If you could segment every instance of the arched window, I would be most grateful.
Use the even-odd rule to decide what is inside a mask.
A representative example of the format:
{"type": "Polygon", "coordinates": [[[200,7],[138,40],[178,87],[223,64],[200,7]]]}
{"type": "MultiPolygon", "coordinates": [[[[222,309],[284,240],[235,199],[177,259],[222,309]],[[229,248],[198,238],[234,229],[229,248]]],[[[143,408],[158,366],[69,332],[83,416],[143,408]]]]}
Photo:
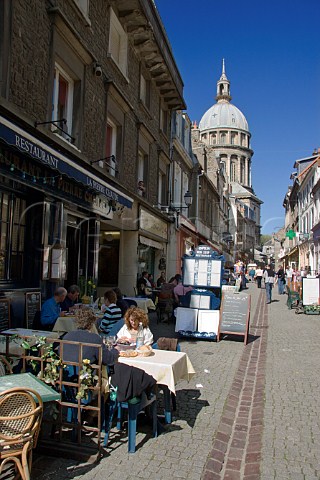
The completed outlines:
{"type": "Polygon", "coordinates": [[[236,178],[236,165],[234,161],[231,162],[230,180],[232,182],[234,182],[236,178]]]}
{"type": "Polygon", "coordinates": [[[220,138],[221,140],[221,144],[225,144],[226,142],[226,135],[225,133],[221,133],[220,138]]]}

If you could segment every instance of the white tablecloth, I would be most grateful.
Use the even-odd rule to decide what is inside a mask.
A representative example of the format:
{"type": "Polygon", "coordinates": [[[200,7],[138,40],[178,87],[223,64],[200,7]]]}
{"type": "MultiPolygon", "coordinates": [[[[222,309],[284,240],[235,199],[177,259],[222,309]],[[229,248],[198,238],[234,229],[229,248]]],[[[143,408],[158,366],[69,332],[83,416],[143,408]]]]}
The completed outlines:
{"type": "MultiPolygon", "coordinates": [[[[70,332],[77,330],[76,321],[75,323],[76,318],[73,316],[66,316],[62,317],[58,317],[56,321],[52,331],[55,332],[67,333],[70,332]]],[[[94,324],[92,330],[94,333],[98,333],[98,331],[95,325],[94,324]]]]}
{"type": "Polygon", "coordinates": [[[126,300],[127,299],[136,301],[137,305],[137,307],[142,309],[143,310],[147,313],[148,313],[148,309],[153,310],[157,309],[154,303],[151,299],[147,298],[131,297],[125,297],[122,299],[126,300]]]}
{"type": "Polygon", "coordinates": [[[158,384],[167,385],[170,390],[175,394],[175,384],[181,379],[190,380],[196,373],[189,358],[185,352],[179,352],[160,350],[153,350],[153,355],[146,357],[139,356],[131,358],[123,357],[119,357],[119,362],[139,368],[155,378],[158,384]]]}

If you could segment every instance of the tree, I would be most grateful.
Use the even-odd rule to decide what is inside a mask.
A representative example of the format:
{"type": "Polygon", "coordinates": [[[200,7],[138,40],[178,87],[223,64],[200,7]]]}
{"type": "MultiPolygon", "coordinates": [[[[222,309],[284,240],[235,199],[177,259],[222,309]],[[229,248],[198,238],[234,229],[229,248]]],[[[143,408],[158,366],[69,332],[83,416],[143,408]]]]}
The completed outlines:
{"type": "Polygon", "coordinates": [[[268,241],[272,238],[272,235],[267,234],[263,234],[263,236],[262,234],[260,238],[261,242],[261,246],[262,246],[268,241]]]}

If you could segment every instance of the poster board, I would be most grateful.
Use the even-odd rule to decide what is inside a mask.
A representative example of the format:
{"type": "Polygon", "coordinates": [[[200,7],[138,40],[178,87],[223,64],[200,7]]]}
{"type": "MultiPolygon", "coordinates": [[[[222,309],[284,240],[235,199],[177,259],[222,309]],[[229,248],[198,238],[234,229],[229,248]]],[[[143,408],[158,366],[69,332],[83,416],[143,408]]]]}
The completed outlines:
{"type": "Polygon", "coordinates": [[[0,301],[0,331],[5,330],[9,328],[11,328],[10,307],[10,301],[9,299],[1,298],[0,301]]]}
{"type": "Polygon", "coordinates": [[[183,267],[183,272],[182,281],[184,286],[192,286],[200,288],[221,287],[222,275],[222,259],[208,245],[200,245],[191,256],[184,255],[183,260],[184,260],[183,267]]]}
{"type": "Polygon", "coordinates": [[[33,327],[33,323],[36,311],[41,311],[41,293],[39,292],[26,292],[25,297],[25,308],[26,328],[28,329],[32,329],[33,327]]]}
{"type": "Polygon", "coordinates": [[[320,279],[318,278],[313,278],[303,277],[302,280],[302,302],[303,306],[314,305],[319,305],[320,293],[320,279]]]}
{"type": "Polygon", "coordinates": [[[251,295],[247,293],[243,293],[223,292],[220,313],[220,317],[217,341],[220,341],[222,335],[227,334],[242,336],[244,337],[244,344],[246,345],[248,340],[249,330],[251,299],[251,295]]]}

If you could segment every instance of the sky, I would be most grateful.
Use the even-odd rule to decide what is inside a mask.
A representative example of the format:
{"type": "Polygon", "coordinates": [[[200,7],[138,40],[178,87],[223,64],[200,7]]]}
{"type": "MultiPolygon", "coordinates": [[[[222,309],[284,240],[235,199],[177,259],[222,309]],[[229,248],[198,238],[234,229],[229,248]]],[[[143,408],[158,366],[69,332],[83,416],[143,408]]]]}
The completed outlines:
{"type": "Polygon", "coordinates": [[[320,148],[320,36],[318,26],[320,19],[320,0],[229,0],[225,2],[216,0],[154,0],[170,42],[177,66],[184,82],[184,96],[187,106],[187,112],[192,122],[196,120],[198,124],[202,116],[216,101],[216,84],[221,75],[223,57],[226,65],[226,74],[229,80],[232,103],[240,109],[247,119],[251,136],[251,147],[254,152],[252,159],[252,184],[255,194],[263,201],[261,217],[262,234],[271,234],[284,225],[284,213],[283,202],[288,186],[293,184],[290,178],[296,160],[310,156],[316,148],[320,148]]]}

